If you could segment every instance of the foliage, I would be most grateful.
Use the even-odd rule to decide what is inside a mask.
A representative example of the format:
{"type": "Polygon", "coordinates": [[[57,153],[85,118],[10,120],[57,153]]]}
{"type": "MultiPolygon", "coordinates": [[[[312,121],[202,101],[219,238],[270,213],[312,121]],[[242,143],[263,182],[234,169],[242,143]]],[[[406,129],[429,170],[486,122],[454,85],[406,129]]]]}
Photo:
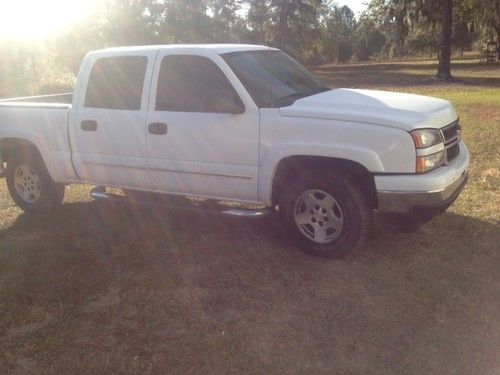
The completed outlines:
{"type": "Polygon", "coordinates": [[[356,27],[356,21],[353,13],[349,7],[345,6],[339,7],[333,4],[325,17],[323,37],[325,49],[324,54],[328,59],[343,63],[347,62],[351,57],[353,53],[353,43],[356,27]]]}
{"type": "MultiPolygon", "coordinates": [[[[442,11],[445,0],[371,0],[367,10],[357,18],[348,6],[339,6],[331,0],[102,0],[94,13],[74,24],[71,29],[40,44],[0,39],[0,96],[36,93],[41,91],[41,82],[46,88],[60,86],[65,91],[72,83],[71,74],[76,75],[82,58],[89,50],[122,45],[174,43],[255,43],[280,47],[305,64],[316,65],[333,62],[343,63],[353,59],[362,61],[377,57],[388,58],[402,58],[409,55],[438,55],[442,44],[442,11]]],[[[453,0],[452,48],[462,53],[473,48],[484,49],[487,41],[500,40],[500,0],[453,0]]]]}
{"type": "Polygon", "coordinates": [[[371,57],[380,53],[386,42],[386,37],[381,29],[379,28],[374,20],[366,14],[361,16],[356,28],[354,38],[354,45],[353,47],[355,56],[358,60],[363,61],[367,60],[371,57]]]}

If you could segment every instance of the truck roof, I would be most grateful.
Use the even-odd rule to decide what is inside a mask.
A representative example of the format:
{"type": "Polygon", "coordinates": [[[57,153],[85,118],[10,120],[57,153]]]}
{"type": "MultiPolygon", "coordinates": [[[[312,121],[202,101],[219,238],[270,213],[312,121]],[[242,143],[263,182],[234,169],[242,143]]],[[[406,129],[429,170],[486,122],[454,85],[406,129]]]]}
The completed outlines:
{"type": "Polygon", "coordinates": [[[157,45],[135,46],[114,47],[91,52],[96,53],[103,54],[107,52],[122,52],[126,53],[135,52],[139,52],[151,50],[167,49],[171,49],[187,51],[200,50],[198,49],[210,50],[219,54],[242,51],[269,50],[267,49],[278,50],[275,48],[263,45],[243,44],[170,44],[166,45],[157,45]]]}

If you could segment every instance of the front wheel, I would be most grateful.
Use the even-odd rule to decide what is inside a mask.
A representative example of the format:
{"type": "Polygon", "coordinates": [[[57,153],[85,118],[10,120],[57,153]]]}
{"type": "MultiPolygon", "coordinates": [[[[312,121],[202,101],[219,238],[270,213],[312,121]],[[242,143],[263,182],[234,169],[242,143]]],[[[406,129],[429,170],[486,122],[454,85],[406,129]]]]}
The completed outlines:
{"type": "Polygon", "coordinates": [[[336,258],[343,256],[358,247],[367,236],[371,226],[373,211],[362,191],[347,178],[343,176],[333,177],[326,180],[316,179],[304,179],[291,184],[285,191],[279,203],[280,213],[294,238],[306,252],[323,257],[336,258]]]}
{"type": "Polygon", "coordinates": [[[25,212],[39,213],[43,213],[52,209],[62,202],[64,195],[64,185],[55,183],[50,176],[41,158],[36,151],[28,147],[24,147],[14,150],[13,154],[8,161],[7,165],[6,176],[7,184],[10,195],[17,205],[25,212]]]}

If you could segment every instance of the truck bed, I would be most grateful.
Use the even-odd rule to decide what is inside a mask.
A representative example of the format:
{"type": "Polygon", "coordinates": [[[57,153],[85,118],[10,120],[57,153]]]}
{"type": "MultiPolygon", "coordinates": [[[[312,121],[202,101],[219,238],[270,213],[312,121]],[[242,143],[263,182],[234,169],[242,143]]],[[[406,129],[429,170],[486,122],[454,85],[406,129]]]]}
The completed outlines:
{"type": "Polygon", "coordinates": [[[55,95],[0,100],[0,138],[20,139],[36,145],[46,164],[53,179],[59,182],[76,179],[71,162],[71,155],[67,119],[71,104],[66,102],[71,99],[72,94],[59,94],[55,95]]]}
{"type": "Polygon", "coordinates": [[[74,93],[70,92],[68,93],[64,93],[23,97],[10,98],[0,99],[0,105],[6,105],[11,106],[17,104],[28,104],[31,106],[35,105],[37,107],[45,107],[48,103],[52,109],[54,104],[60,106],[67,109],[72,102],[73,94],[74,93]]]}

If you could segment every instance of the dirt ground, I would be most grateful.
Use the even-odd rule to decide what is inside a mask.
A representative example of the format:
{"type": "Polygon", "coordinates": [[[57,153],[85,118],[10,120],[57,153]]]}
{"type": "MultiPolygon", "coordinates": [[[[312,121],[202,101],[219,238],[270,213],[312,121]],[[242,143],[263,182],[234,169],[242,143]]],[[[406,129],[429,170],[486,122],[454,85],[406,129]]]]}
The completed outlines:
{"type": "Polygon", "coordinates": [[[113,205],[90,201],[88,186],[69,186],[63,208],[42,216],[26,215],[16,208],[8,196],[4,180],[0,181],[0,373],[227,373],[450,374],[500,374],[500,140],[500,70],[468,61],[456,62],[453,69],[460,82],[447,85],[428,80],[436,62],[420,61],[394,64],[362,64],[326,67],[316,70],[329,85],[380,88],[427,94],[451,99],[460,115],[464,136],[472,155],[470,183],[453,207],[414,234],[394,234],[383,230],[377,222],[369,241],[348,258],[332,261],[305,255],[290,242],[271,218],[254,220],[216,217],[194,213],[113,205]]]}

